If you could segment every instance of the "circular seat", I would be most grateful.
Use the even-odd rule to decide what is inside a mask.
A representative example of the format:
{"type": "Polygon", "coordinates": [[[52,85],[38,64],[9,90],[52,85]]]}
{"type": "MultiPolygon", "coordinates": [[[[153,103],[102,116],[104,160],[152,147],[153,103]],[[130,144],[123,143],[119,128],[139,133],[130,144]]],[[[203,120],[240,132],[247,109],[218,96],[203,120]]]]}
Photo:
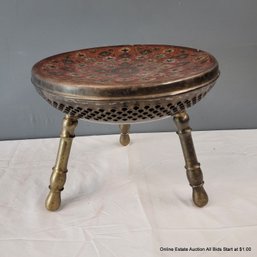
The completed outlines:
{"type": "Polygon", "coordinates": [[[96,121],[116,123],[130,123],[166,117],[178,113],[200,101],[212,87],[219,75],[218,64],[215,58],[208,53],[197,49],[166,45],[124,45],[122,46],[110,46],[79,50],[60,54],[42,60],[34,65],[32,69],[32,81],[40,95],[56,108],[65,113],[76,117],[96,121]]]}

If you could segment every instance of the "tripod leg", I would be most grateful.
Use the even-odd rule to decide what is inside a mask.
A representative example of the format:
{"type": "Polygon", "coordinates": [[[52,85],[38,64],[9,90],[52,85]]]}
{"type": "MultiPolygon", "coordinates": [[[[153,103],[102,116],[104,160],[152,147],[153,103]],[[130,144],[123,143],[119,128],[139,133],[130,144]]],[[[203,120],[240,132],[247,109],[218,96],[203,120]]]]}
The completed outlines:
{"type": "Polygon", "coordinates": [[[190,184],[193,190],[193,201],[197,207],[201,207],[205,206],[208,201],[208,197],[203,186],[204,182],[203,179],[203,175],[200,166],[200,164],[197,159],[192,138],[191,133],[191,129],[189,125],[189,116],[186,112],[179,113],[174,116],[174,121],[178,129],[177,133],[180,139],[186,165],[185,166],[187,173],[187,177],[190,184]]]}
{"type": "Polygon", "coordinates": [[[119,124],[120,132],[121,132],[120,137],[120,144],[124,146],[127,146],[130,142],[130,138],[129,133],[130,125],[128,124],[121,124],[120,126],[119,124]]]}
{"type": "Polygon", "coordinates": [[[78,122],[76,118],[67,115],[64,117],[62,131],[60,137],[59,147],[56,162],[53,168],[52,174],[50,180],[50,185],[49,187],[50,191],[46,199],[45,204],[46,208],[51,211],[55,211],[60,207],[61,201],[61,192],[66,180],[67,166],[70,152],[73,138],[75,137],[74,132],[78,122]]]}

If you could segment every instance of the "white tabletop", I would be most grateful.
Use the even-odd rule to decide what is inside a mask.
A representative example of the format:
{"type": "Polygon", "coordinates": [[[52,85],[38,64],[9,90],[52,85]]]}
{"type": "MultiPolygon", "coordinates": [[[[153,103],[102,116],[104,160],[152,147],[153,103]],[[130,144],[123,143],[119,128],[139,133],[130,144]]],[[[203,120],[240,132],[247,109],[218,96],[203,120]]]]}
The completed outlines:
{"type": "Polygon", "coordinates": [[[124,147],[118,144],[118,135],[82,137],[75,137],[70,157],[68,177],[62,196],[62,208],[56,212],[48,212],[44,207],[44,200],[48,192],[49,177],[55,161],[58,144],[58,139],[43,139],[0,142],[0,257],[31,257],[78,257],[82,256],[101,257],[204,256],[257,256],[257,130],[240,130],[236,131],[223,131],[193,132],[196,151],[203,171],[206,190],[209,196],[209,204],[203,208],[197,208],[192,204],[190,187],[186,178],[183,156],[176,133],[131,134],[131,145],[124,147]],[[171,251],[160,251],[161,247],[169,247],[171,251]],[[224,247],[233,248],[233,252],[228,252],[224,247]],[[180,246],[185,251],[179,251],[180,246]],[[206,251],[199,251],[202,247],[206,251]]]}

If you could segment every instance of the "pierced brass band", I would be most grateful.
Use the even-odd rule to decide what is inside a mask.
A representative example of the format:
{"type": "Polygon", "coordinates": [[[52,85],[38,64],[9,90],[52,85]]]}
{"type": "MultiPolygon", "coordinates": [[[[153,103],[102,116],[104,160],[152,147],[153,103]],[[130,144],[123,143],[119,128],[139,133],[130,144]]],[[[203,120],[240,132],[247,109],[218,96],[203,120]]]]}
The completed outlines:
{"type": "Polygon", "coordinates": [[[74,132],[78,122],[76,118],[68,115],[64,116],[62,131],[60,136],[60,140],[58,152],[56,162],[53,168],[52,174],[50,180],[50,185],[49,187],[50,191],[46,199],[45,204],[46,208],[51,211],[55,211],[60,207],[61,201],[61,192],[63,189],[66,180],[67,166],[70,152],[73,138],[75,137],[74,132]]]}
{"type": "Polygon", "coordinates": [[[121,132],[120,137],[120,144],[124,146],[127,146],[130,142],[130,138],[129,134],[130,124],[121,124],[120,126],[119,124],[120,132],[121,132]]]}
{"type": "Polygon", "coordinates": [[[187,177],[190,184],[193,190],[193,201],[197,207],[201,207],[205,206],[208,201],[208,197],[203,186],[204,182],[203,179],[203,175],[200,166],[200,164],[197,159],[191,134],[191,129],[189,125],[189,117],[186,112],[182,112],[177,114],[173,118],[178,129],[177,133],[180,139],[185,161],[185,166],[187,173],[187,177]]]}

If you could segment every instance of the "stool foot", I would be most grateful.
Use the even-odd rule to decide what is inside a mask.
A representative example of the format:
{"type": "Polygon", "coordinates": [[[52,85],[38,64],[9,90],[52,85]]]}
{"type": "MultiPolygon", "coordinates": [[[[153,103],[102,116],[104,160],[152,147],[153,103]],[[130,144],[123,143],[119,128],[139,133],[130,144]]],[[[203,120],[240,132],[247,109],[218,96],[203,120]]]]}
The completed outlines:
{"type": "Polygon", "coordinates": [[[121,124],[120,126],[119,124],[120,132],[121,132],[120,137],[120,144],[124,146],[127,146],[130,142],[130,138],[129,133],[130,125],[128,124],[121,124]]]}
{"type": "Polygon", "coordinates": [[[203,186],[199,186],[194,188],[193,189],[193,201],[196,206],[201,207],[205,206],[208,202],[208,196],[203,186]]]}
{"type": "Polygon", "coordinates": [[[66,180],[67,166],[70,152],[73,138],[75,137],[74,132],[78,122],[76,118],[68,115],[64,116],[62,131],[60,137],[59,147],[56,162],[53,168],[52,174],[50,180],[50,185],[49,187],[50,191],[46,199],[45,203],[45,207],[50,211],[56,211],[60,207],[61,201],[61,192],[66,180]]]}
{"type": "Polygon", "coordinates": [[[174,116],[174,121],[178,129],[177,133],[180,139],[186,165],[185,166],[187,173],[187,177],[190,184],[193,190],[193,196],[192,196],[194,204],[199,207],[202,207],[206,205],[208,201],[208,197],[204,189],[203,184],[204,184],[202,170],[201,172],[200,164],[197,159],[192,138],[191,133],[191,129],[189,125],[189,116],[186,112],[179,113],[174,116]]]}

